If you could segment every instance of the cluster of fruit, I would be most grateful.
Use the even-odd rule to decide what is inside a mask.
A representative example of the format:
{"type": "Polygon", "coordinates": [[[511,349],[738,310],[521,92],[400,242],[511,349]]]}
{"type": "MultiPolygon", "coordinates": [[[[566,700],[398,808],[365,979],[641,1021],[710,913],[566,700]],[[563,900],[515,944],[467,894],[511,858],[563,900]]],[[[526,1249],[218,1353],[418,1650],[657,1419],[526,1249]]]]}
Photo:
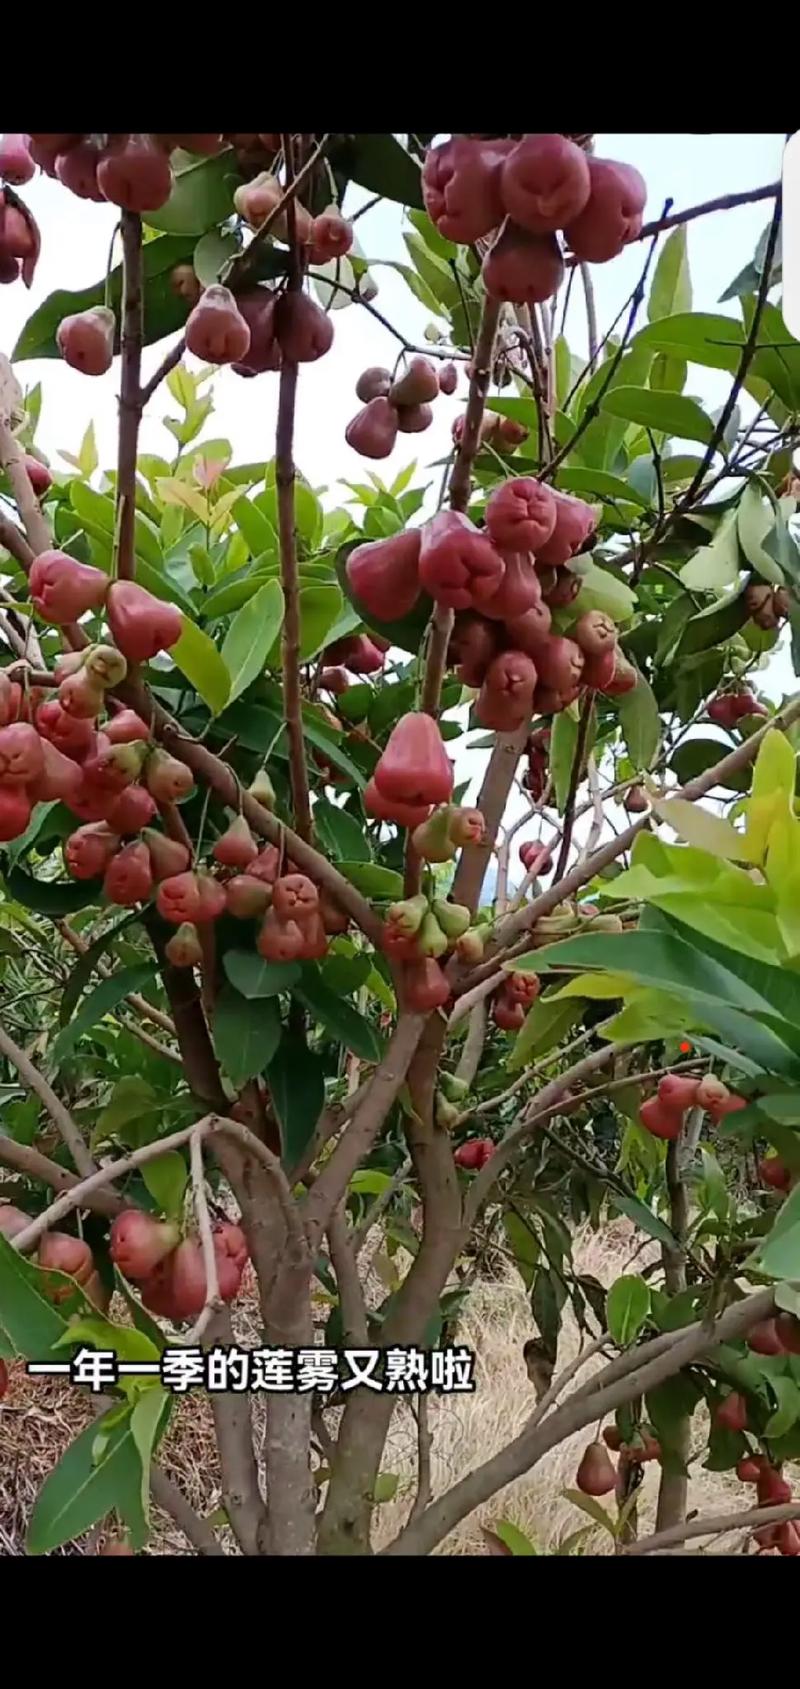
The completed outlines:
{"type": "Polygon", "coordinates": [[[765,705],[754,697],[750,691],[739,689],[718,694],[708,702],[706,713],[709,719],[717,725],[729,729],[735,727],[744,718],[756,715],[764,717],[769,713],[765,705]]]}
{"type": "MultiPolygon", "coordinates": [[[[206,287],[188,316],[185,331],[187,349],[206,362],[217,365],[230,364],[238,375],[247,377],[280,368],[283,357],[295,363],[314,361],[328,351],[333,339],[332,320],[313,299],[301,292],[279,292],[258,286],[235,297],[228,288],[217,284],[206,287]]],[[[111,308],[97,305],[61,320],[56,336],[59,351],[67,363],[84,375],[104,375],[113,361],[117,321],[111,308]]]]}
{"type": "MultiPolygon", "coordinates": [[[[204,1309],[207,1293],[207,1278],[201,1243],[194,1233],[181,1239],[180,1229],[173,1222],[157,1219],[138,1209],[126,1209],[115,1218],[111,1228],[109,1253],[112,1260],[122,1274],[138,1286],[144,1305],[152,1312],[176,1322],[194,1318],[204,1309]]],[[[238,1294],[249,1254],[246,1238],[239,1225],[226,1221],[214,1223],[212,1232],[219,1290],[223,1302],[231,1302],[238,1294]]]]}
{"type": "Polygon", "coordinates": [[[153,817],[156,799],[174,796],[170,777],[184,766],[158,752],[147,759],[148,728],[131,710],[111,716],[100,730],[96,721],[106,708],[106,692],[125,678],[128,662],[143,662],[175,644],[182,632],[181,612],[155,598],[132,581],[111,581],[102,571],[81,564],[58,550],[42,552],[33,563],[29,579],[32,602],[44,619],[65,627],[89,610],[102,609],[114,644],[98,644],[62,657],[56,666],[57,695],[49,698],[41,688],[25,688],[0,672],[0,840],[18,838],[28,826],[35,802],[61,799],[84,821],[108,820],[107,809],[147,766],[147,793],[124,806],[126,825],[120,830],[133,831],[153,817]]]}
{"type": "Polygon", "coordinates": [[[106,134],[59,134],[5,135],[0,142],[0,177],[14,185],[23,185],[32,179],[36,165],[82,199],[114,204],[125,210],[142,213],[160,209],[170,197],[174,180],[170,155],[178,148],[195,154],[212,155],[224,146],[223,135],[106,134]]]}
{"type": "Polygon", "coordinates": [[[789,615],[791,601],[786,587],[774,587],[762,582],[751,582],[745,592],[745,603],[751,618],[755,624],[765,631],[776,630],[789,615]]]}
{"type": "Polygon", "coordinates": [[[388,457],[394,448],[398,433],[418,433],[426,430],[433,421],[432,401],[441,393],[449,395],[455,392],[458,380],[457,367],[451,362],[444,363],[438,371],[425,357],[413,357],[403,375],[394,380],[391,371],[379,366],[369,367],[362,372],[356,384],[356,395],[362,402],[362,408],[348,425],[345,436],[348,444],[363,457],[377,459],[388,457]]]}
{"type": "MultiPolygon", "coordinates": [[[[35,608],[47,621],[66,627],[90,609],[102,610],[115,644],[96,644],[58,659],[55,696],[24,687],[0,671],[0,841],[18,837],[27,829],[35,802],[60,799],[83,824],[64,840],[63,853],[68,872],[79,881],[103,877],[103,892],[108,901],[128,908],[155,895],[162,918],[179,928],[165,948],[175,966],[194,966],[203,958],[199,928],[227,912],[239,918],[264,918],[257,944],[268,960],[309,959],[325,955],[329,934],[345,931],[348,918],[272,847],[260,851],[244,815],[236,814],[211,849],[218,874],[191,867],[190,846],[150,827],[159,806],[184,800],[194,789],[190,767],[151,742],[150,728],[132,709],[122,708],[106,694],[125,678],[128,662],[143,662],[175,644],[183,629],[181,613],[130,581],[116,581],[56,550],[39,554],[30,571],[30,591],[35,608]]],[[[275,800],[267,771],[261,770],[249,787],[251,795],[270,808],[275,800]]]]}
{"type": "MultiPolygon", "coordinates": [[[[782,1506],[790,1503],[793,1498],[792,1487],[766,1453],[748,1451],[736,1464],[736,1475],[742,1482],[756,1486],[757,1503],[761,1507],[782,1506]]],[[[800,1555],[800,1530],[792,1520],[776,1525],[765,1525],[753,1534],[760,1551],[777,1550],[782,1556],[793,1557],[800,1555]]],[[[740,1435],[748,1429],[748,1403],[740,1392],[730,1391],[714,1411],[714,1419],[719,1428],[740,1435]]],[[[785,1313],[776,1320],[762,1323],[771,1326],[782,1323],[787,1340],[781,1348],[765,1347],[759,1344],[759,1327],[754,1327],[747,1340],[749,1346],[756,1354],[800,1353],[800,1322],[785,1313]]]]}
{"type": "Polygon", "coordinates": [[[440,233],[453,242],[470,245],[500,230],[482,265],[486,293],[502,301],[529,305],[543,302],[558,292],[565,266],[557,234],[560,230],[577,260],[598,263],[609,261],[640,233],[647,192],[642,176],[631,165],[589,156],[565,134],[531,134],[520,137],[489,138],[460,135],[428,151],[422,173],[423,196],[428,214],[440,233]]]}
{"type": "MultiPolygon", "coordinates": [[[[55,1230],[46,1233],[38,1247],[36,1259],[40,1267],[66,1274],[80,1285],[89,1301],[103,1313],[108,1309],[110,1294],[96,1266],[92,1252],[85,1240],[69,1233],[55,1230]]],[[[31,1224],[31,1216],[10,1203],[0,1205],[0,1233],[10,1242],[31,1224]]],[[[67,1299],[73,1292],[70,1286],[52,1285],[43,1291],[47,1299],[57,1304],[67,1299]]]]}
{"type": "Polygon", "coordinates": [[[625,1442],[617,1426],[609,1426],[603,1430],[602,1441],[594,1441],[586,1446],[576,1473],[576,1486],[583,1494],[598,1497],[617,1491],[627,1469],[661,1459],[661,1446],[657,1438],[645,1428],[631,1442],[625,1442]],[[617,1468],[610,1457],[609,1449],[620,1455],[617,1468]]]}
{"type": "MultiPolygon", "coordinates": [[[[146,1307],[176,1321],[191,1319],[201,1313],[207,1295],[207,1279],[200,1240],[193,1234],[182,1239],[178,1226],[137,1209],[126,1209],[113,1220],[110,1236],[109,1256],[125,1277],[138,1284],[146,1307]]],[[[84,1239],[55,1229],[44,1234],[35,1257],[40,1267],[67,1275],[79,1285],[87,1297],[102,1313],[107,1311],[111,1295],[98,1270],[91,1248],[84,1239]]],[[[237,1295],[249,1255],[245,1234],[238,1225],[226,1221],[214,1223],[213,1238],[220,1294],[227,1303],[237,1295]]],[[[0,1206],[0,1232],[10,1241],[29,1225],[32,1217],[9,1203],[0,1206]]],[[[56,1305],[74,1294],[71,1285],[54,1285],[43,1292],[56,1305]]]]}
{"type": "Polygon", "coordinates": [[[667,1140],[677,1140],[681,1134],[686,1110],[696,1107],[701,1107],[715,1124],[727,1115],[747,1107],[746,1099],[733,1092],[720,1080],[711,1074],[700,1078],[670,1072],[660,1079],[656,1094],[642,1103],[639,1113],[640,1121],[652,1135],[667,1140]]]}
{"type": "Polygon", "coordinates": [[[345,565],[354,598],[369,616],[387,622],[410,613],[424,590],[438,604],[457,612],[447,658],[464,684],[480,688],[475,715],[482,725],[501,731],[516,731],[533,712],[550,714],[567,706],[586,686],[615,696],[636,685],[636,671],[618,649],[615,624],[603,611],[589,611],[577,619],[568,638],[551,632],[551,609],[569,605],[580,593],[581,577],[565,565],[589,544],[596,522],[595,511],[581,500],[555,491],[532,477],[510,479],[494,490],[486,503],[484,532],[462,513],[442,510],[421,527],[355,547],[345,565]]]}
{"type": "Polygon", "coordinates": [[[500,1029],[507,1032],[515,1032],[521,1029],[528,1011],[539,995],[541,984],[539,977],[534,973],[509,972],[503,983],[492,996],[491,1011],[494,1024],[500,1029]]]}
{"type": "Polygon", "coordinates": [[[490,1138],[473,1138],[467,1140],[456,1149],[454,1156],[455,1163],[465,1171],[478,1172],[494,1154],[496,1145],[490,1138]]]}
{"type": "Polygon", "coordinates": [[[0,284],[12,284],[21,274],[27,286],[31,284],[40,246],[39,232],[35,221],[21,201],[0,188],[0,284]]]}

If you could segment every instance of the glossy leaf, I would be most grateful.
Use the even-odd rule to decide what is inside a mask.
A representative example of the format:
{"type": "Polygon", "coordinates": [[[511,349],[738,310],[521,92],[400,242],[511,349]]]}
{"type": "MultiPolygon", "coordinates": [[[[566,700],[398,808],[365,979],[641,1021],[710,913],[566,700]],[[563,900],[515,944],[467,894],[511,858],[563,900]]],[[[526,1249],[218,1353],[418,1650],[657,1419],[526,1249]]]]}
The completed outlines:
{"type": "Polygon", "coordinates": [[[225,985],[219,993],[213,1010],[213,1027],[215,1050],[229,1077],[237,1089],[264,1071],[270,1062],[281,1040],[281,1024],[278,1006],[272,998],[246,998],[230,985],[225,985]]]}
{"type": "Polygon", "coordinates": [[[117,1007],[131,992],[139,992],[152,981],[155,971],[154,963],[144,963],[120,969],[97,985],[85,998],[79,1011],[69,1023],[62,1028],[52,1047],[52,1061],[58,1066],[72,1052],[80,1038],[117,1007]]]}
{"type": "Polygon", "coordinates": [[[638,1336],[649,1316],[651,1303],[650,1290],[645,1280],[637,1274],[628,1274],[620,1277],[610,1288],[607,1295],[606,1316],[608,1329],[615,1342],[621,1347],[627,1347],[638,1336]]]}
{"type": "Polygon", "coordinates": [[[14,1248],[4,1235],[0,1232],[0,1328],[13,1351],[31,1360],[43,1362],[56,1357],[57,1346],[67,1328],[67,1322],[63,1314],[44,1294],[45,1279],[43,1274],[14,1248]]]}
{"type": "Polygon", "coordinates": [[[371,1063],[379,1061],[385,1045],[368,1020],[345,999],[332,990],[325,984],[316,968],[307,965],[303,968],[301,980],[293,989],[293,994],[301,1000],[327,1031],[362,1060],[371,1063]]]}
{"type": "Polygon", "coordinates": [[[179,640],[171,649],[170,655],[177,668],[182,672],[214,716],[219,715],[229,700],[231,678],[223,658],[210,638],[196,623],[184,617],[183,631],[179,640]]]}
{"type": "Polygon", "coordinates": [[[682,312],[690,312],[692,303],[692,292],[687,253],[687,230],[684,224],[671,231],[661,250],[654,271],[647,308],[648,319],[652,322],[682,312]]]}
{"type": "Polygon", "coordinates": [[[284,610],[284,596],[279,580],[269,580],[238,611],[231,622],[222,645],[221,660],[229,676],[230,692],[229,702],[233,703],[262,672],[282,625],[284,610]]]}
{"type": "Polygon", "coordinates": [[[618,698],[617,707],[622,731],[631,761],[636,770],[648,770],[655,760],[661,744],[661,719],[656,698],[647,680],[640,673],[635,688],[618,698]]]}
{"type": "Polygon", "coordinates": [[[223,957],[223,967],[230,982],[241,995],[250,1000],[272,997],[285,990],[291,989],[300,979],[300,966],[297,962],[276,963],[266,961],[254,950],[234,949],[227,949],[223,957]]]}
{"type": "Polygon", "coordinates": [[[602,408],[604,412],[679,439],[693,439],[707,445],[713,436],[713,423],[697,402],[681,394],[665,392],[653,392],[649,389],[632,387],[617,387],[611,389],[602,401],[602,408]]]}
{"type": "Polygon", "coordinates": [[[105,1433],[104,1427],[120,1410],[116,1407],[87,1427],[68,1448],[39,1491],[31,1517],[26,1540],[27,1552],[32,1555],[47,1553],[81,1535],[114,1509],[122,1516],[134,1536],[134,1542],[141,1546],[146,1536],[146,1523],[142,1505],[142,1462],[131,1427],[131,1409],[105,1433]],[[98,1446],[103,1450],[100,1459],[95,1458],[98,1446]]]}
{"type": "Polygon", "coordinates": [[[266,1077],[274,1109],[280,1125],[283,1163],[289,1169],[302,1159],[310,1143],[325,1101],[325,1087],[322,1067],[319,1056],[307,1046],[304,1039],[288,1031],[284,1031],[277,1049],[267,1068],[266,1077]]]}
{"type": "Polygon", "coordinates": [[[172,235],[203,235],[209,228],[231,216],[233,211],[233,192],[240,180],[237,163],[232,149],[226,149],[220,154],[209,157],[197,157],[178,150],[172,156],[174,183],[169,200],[158,211],[149,211],[146,218],[148,225],[172,235]]]}
{"type": "MultiPolygon", "coordinates": [[[[170,275],[176,265],[191,260],[195,240],[185,235],[168,235],[145,244],[142,255],[142,265],[145,284],[144,343],[148,345],[181,328],[187,316],[187,305],[172,289],[170,275]]],[[[29,318],[18,339],[12,355],[12,362],[33,358],[51,358],[60,356],[56,340],[58,326],[64,317],[104,303],[105,282],[101,279],[96,285],[73,292],[61,288],[50,294],[29,318]]],[[[108,302],[120,323],[122,266],[118,264],[110,273],[108,302]]]]}

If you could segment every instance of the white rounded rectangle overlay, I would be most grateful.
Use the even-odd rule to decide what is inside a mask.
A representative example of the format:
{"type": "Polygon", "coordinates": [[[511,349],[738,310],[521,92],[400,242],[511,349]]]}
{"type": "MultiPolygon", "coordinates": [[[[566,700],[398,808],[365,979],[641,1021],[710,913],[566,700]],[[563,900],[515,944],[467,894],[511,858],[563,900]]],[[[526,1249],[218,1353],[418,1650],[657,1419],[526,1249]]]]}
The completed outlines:
{"type": "Polygon", "coordinates": [[[795,338],[800,339],[800,130],[789,139],[784,149],[782,173],[783,215],[783,240],[782,261],[783,315],[787,328],[795,338]]]}

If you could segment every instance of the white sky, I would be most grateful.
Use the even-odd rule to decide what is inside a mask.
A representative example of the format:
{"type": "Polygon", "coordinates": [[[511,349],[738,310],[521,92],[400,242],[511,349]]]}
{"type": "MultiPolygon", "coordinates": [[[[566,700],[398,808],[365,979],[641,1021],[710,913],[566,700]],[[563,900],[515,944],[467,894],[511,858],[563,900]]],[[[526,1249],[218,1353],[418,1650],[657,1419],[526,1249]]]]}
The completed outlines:
{"type": "MultiPolygon", "coordinates": [[[[463,404],[464,395],[436,400],[433,426],[422,436],[399,436],[392,457],[373,466],[346,446],[345,427],[359,406],[353,391],[360,369],[371,363],[393,364],[399,346],[367,312],[354,307],[336,312],[333,350],[318,363],[300,370],[295,457],[312,484],[330,488],[325,504],[341,503],[335,485],[338,478],[363,479],[365,468],[375,468],[388,483],[404,464],[417,458],[423,480],[425,467],[449,451],[451,421],[463,404]]],[[[776,181],[780,174],[784,137],[779,134],[598,135],[596,153],[634,163],[648,182],[647,219],[657,218],[668,196],[675,211],[712,198],[776,181]]],[[[94,283],[104,272],[116,208],[78,201],[59,184],[40,174],[23,192],[42,229],[42,254],[31,293],[20,284],[0,287],[0,348],[9,353],[31,311],[55,288],[79,289],[94,283]]],[[[115,464],[117,363],[104,378],[86,378],[54,359],[16,365],[23,387],[42,380],[43,406],[37,443],[60,469],[59,447],[75,453],[88,422],[93,418],[102,468],[115,464]]],[[[720,294],[752,255],[769,215],[769,204],[761,203],[707,217],[689,225],[688,244],[695,309],[716,310],[720,294]]],[[[278,380],[269,374],[248,382],[223,369],[214,383],[216,409],[205,428],[206,436],[230,439],[235,460],[250,461],[273,455],[278,380]]],[[[599,328],[603,333],[634,285],[642,264],[642,247],[636,245],[613,262],[593,269],[599,328]]],[[[410,338],[422,342],[429,313],[413,299],[401,278],[385,267],[374,271],[380,290],[375,304],[410,338]]],[[[382,204],[358,222],[359,239],[367,256],[407,262],[398,207],[382,204]]],[[[141,449],[172,456],[175,443],[161,425],[161,416],[178,412],[165,389],[159,389],[142,426],[141,449]]],[[[729,378],[724,373],[691,367],[686,389],[711,407],[723,402],[729,378]]],[[[586,355],[586,335],[581,290],[575,286],[566,330],[573,351],[586,355]]],[[[782,652],[771,663],[764,690],[776,697],[792,684],[791,668],[782,652]]],[[[145,377],[158,365],[169,343],[145,351],[145,377]]],[[[479,753],[468,753],[470,770],[479,768],[479,753]]],[[[734,300],[719,308],[736,316],[734,300]]]]}

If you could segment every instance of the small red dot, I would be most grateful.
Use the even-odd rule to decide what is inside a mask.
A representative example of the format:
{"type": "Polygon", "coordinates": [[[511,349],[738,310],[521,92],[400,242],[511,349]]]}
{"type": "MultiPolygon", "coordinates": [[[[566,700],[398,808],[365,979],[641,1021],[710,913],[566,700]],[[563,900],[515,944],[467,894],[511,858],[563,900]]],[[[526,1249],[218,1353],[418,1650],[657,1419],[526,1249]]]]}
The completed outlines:
{"type": "Polygon", "coordinates": [[[685,1041],[680,1044],[679,1048],[681,1053],[691,1053],[692,1049],[692,1045],[685,1041]]]}

